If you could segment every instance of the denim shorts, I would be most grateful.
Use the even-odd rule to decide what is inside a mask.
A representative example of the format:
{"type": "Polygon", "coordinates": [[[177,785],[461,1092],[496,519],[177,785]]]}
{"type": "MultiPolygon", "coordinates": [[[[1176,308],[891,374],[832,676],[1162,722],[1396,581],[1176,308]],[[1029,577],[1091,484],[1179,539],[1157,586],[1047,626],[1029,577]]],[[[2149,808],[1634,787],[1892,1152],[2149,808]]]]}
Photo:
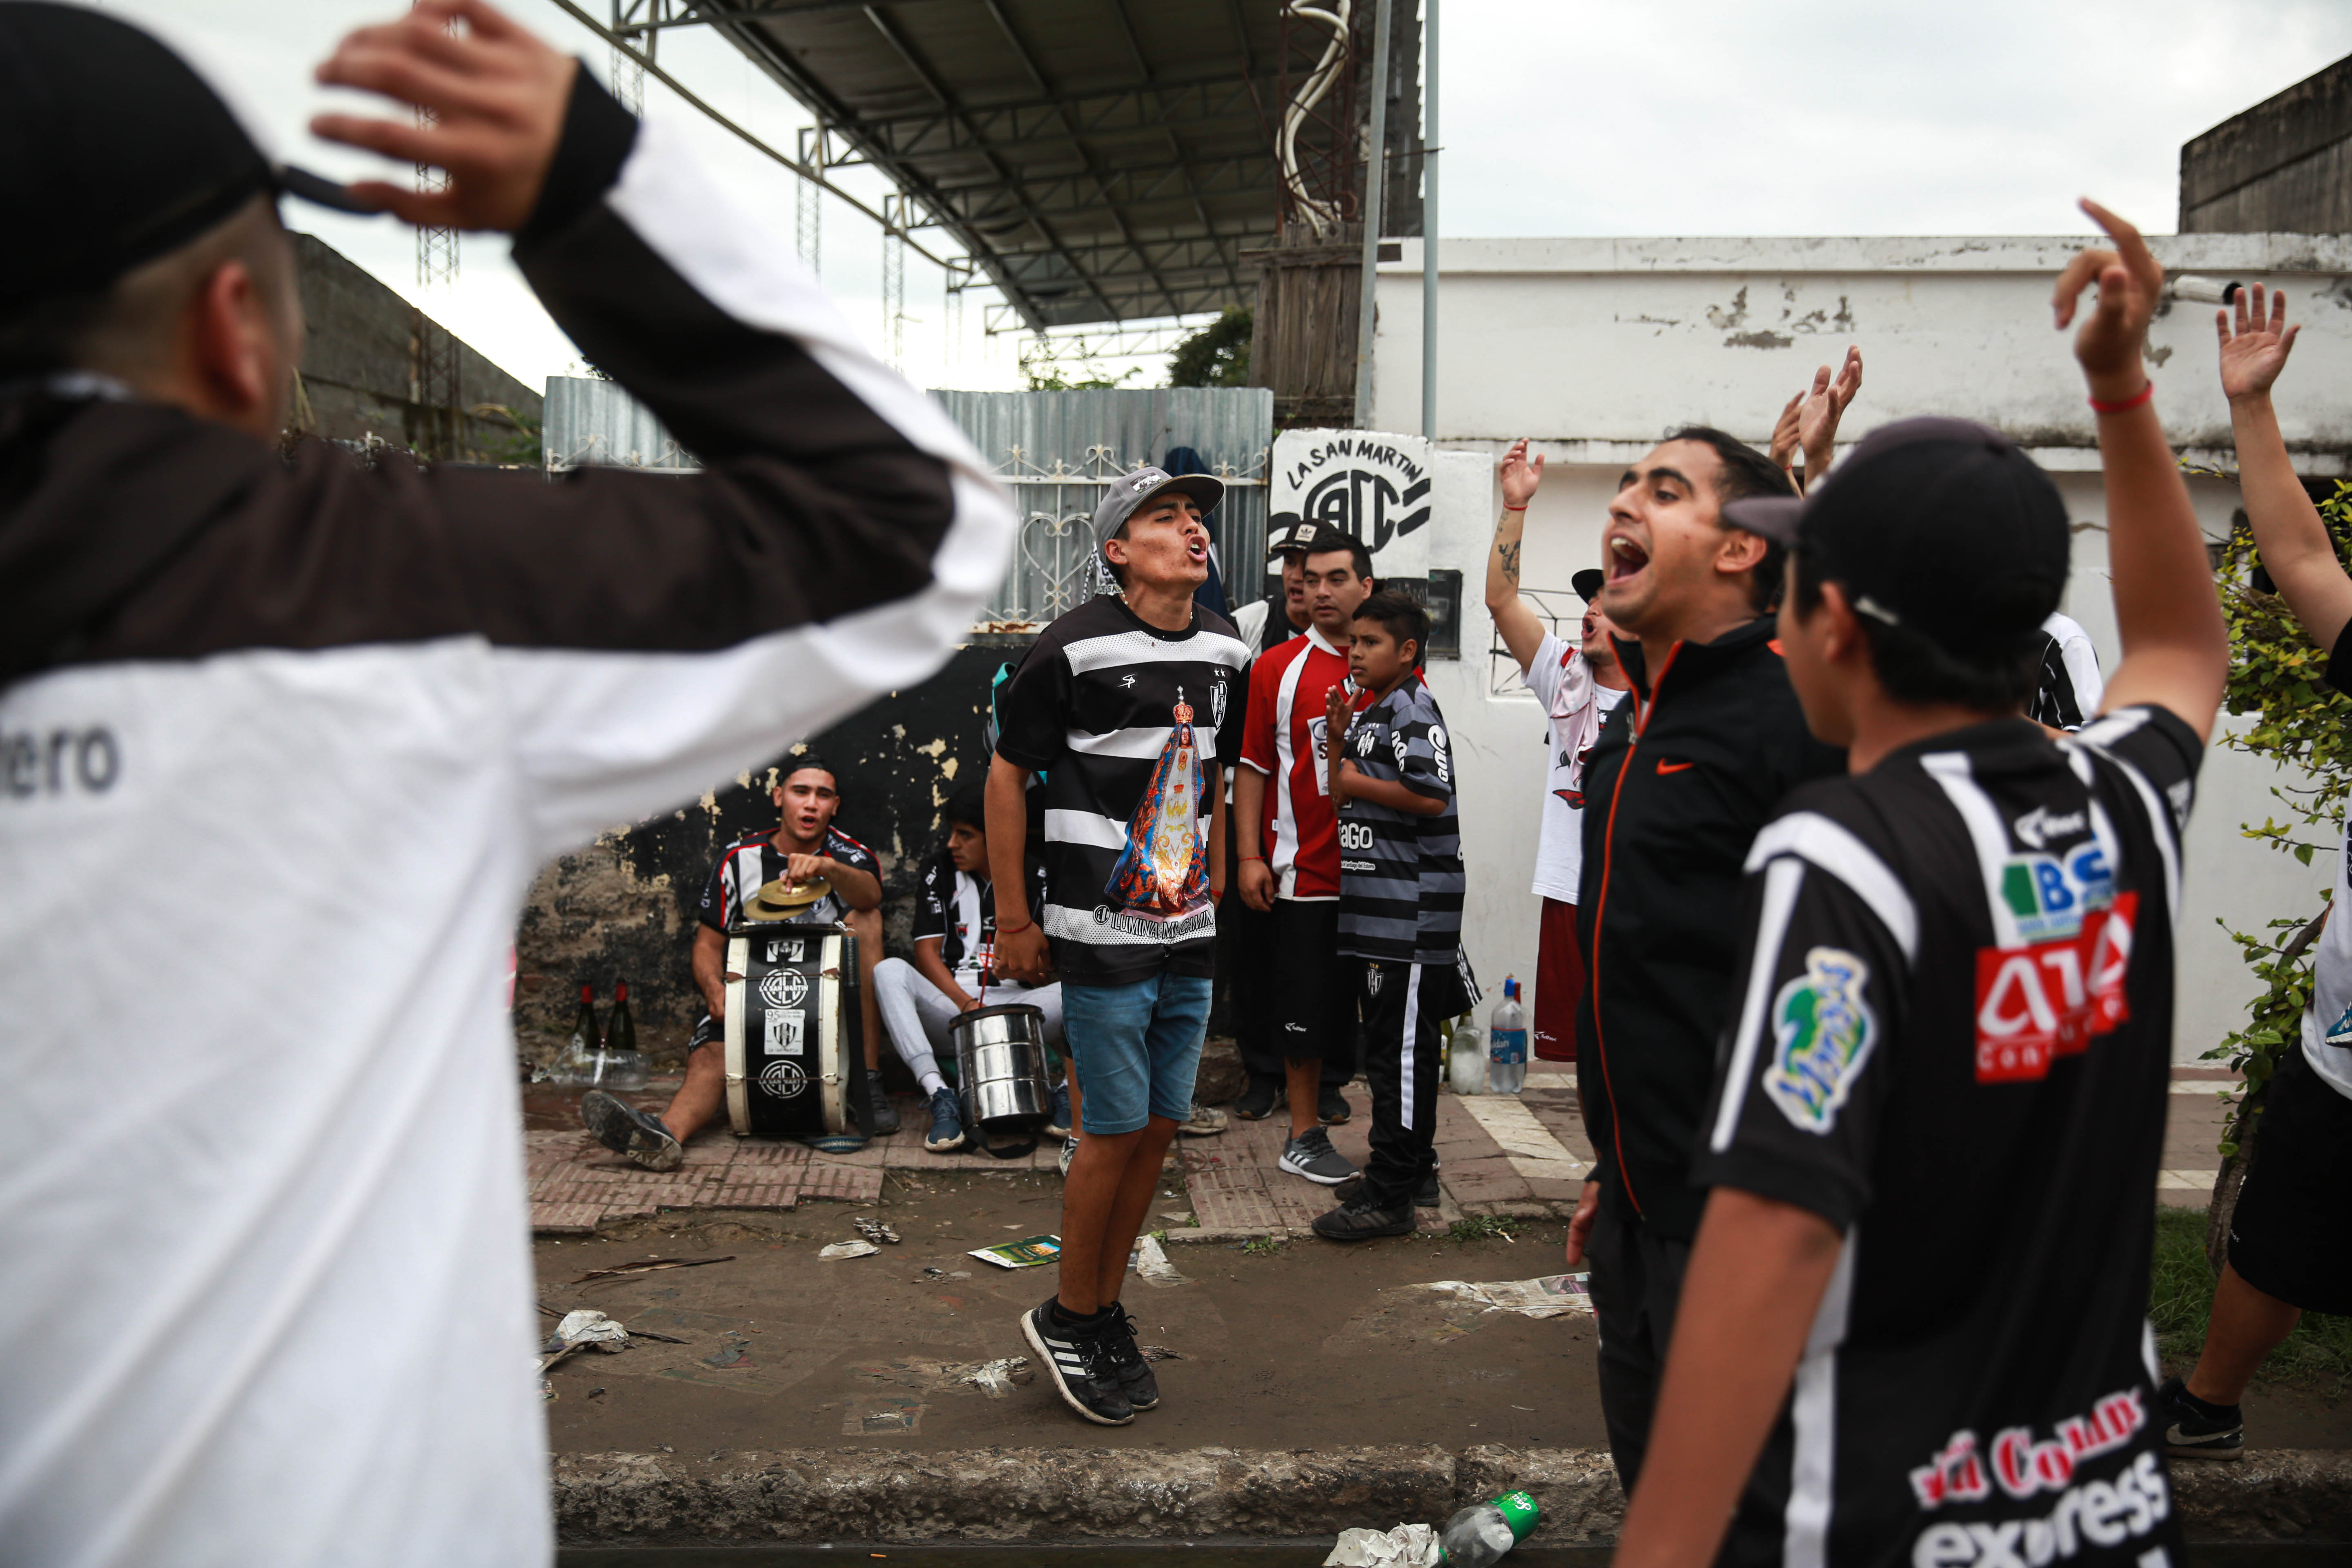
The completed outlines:
{"type": "Polygon", "coordinates": [[[1064,1026],[1081,1092],[1082,1132],[1107,1135],[1139,1131],[1152,1115],[1181,1122],[1188,1118],[1211,1003],[1211,978],[1164,973],[1124,985],[1098,986],[1063,983],[1064,1026]]]}

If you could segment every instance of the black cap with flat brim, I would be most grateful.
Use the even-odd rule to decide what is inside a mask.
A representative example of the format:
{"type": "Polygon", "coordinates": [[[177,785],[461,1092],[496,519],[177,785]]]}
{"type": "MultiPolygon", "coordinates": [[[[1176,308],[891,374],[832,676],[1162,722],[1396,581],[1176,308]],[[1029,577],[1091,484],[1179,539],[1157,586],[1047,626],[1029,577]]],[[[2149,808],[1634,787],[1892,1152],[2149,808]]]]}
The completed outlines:
{"type": "Polygon", "coordinates": [[[20,235],[38,241],[0,247],[0,311],[16,312],[54,299],[101,290],[131,270],[183,247],[227,219],[254,196],[284,193],[346,212],[370,212],[346,187],[311,173],[274,163],[215,89],[179,55],[150,33],[101,11],[38,0],[0,3],[0,204],[20,235]]]}
{"type": "Polygon", "coordinates": [[[1575,573],[1571,578],[1571,589],[1587,603],[1596,601],[1605,584],[1605,574],[1598,569],[1587,568],[1575,573]]]}
{"type": "Polygon", "coordinates": [[[2053,481],[2012,439],[1988,426],[1958,418],[1921,417],[1894,422],[1873,432],[1806,496],[1751,496],[1725,504],[1723,521],[1794,551],[1798,574],[1814,582],[1840,581],[1856,612],[1886,625],[1912,626],[1955,654],[1971,658],[2028,636],[2059,605],[2070,568],[2071,533],[2064,506],[2053,481]]]}

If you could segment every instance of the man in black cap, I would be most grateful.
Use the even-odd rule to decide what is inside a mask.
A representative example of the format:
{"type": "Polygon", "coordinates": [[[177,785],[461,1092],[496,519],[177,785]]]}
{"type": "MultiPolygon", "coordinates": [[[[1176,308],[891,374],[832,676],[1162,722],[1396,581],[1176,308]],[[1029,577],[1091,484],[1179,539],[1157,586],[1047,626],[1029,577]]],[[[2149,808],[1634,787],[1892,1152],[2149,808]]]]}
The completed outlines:
{"type": "Polygon", "coordinates": [[[1233,622],[1254,655],[1267,651],[1292,638],[1305,634],[1311,621],[1304,576],[1304,563],[1308,542],[1324,530],[1324,525],[1301,521],[1296,514],[1277,514],[1271,521],[1266,564],[1278,570],[1277,580],[1261,599],[1238,608],[1233,622]]]}
{"type": "Polygon", "coordinates": [[[2132,227],[2086,202],[2116,246],[2078,255],[2056,284],[2057,322],[2069,325],[2084,286],[2098,288],[2074,343],[2098,422],[2121,659],[2098,721],[2055,741],[2020,712],[2037,679],[2042,624],[2066,584],[2069,519],[2054,485],[2011,440],[1967,421],[1915,418],[1878,429],[1803,499],[1736,500],[1728,520],[1789,549],[1792,579],[1777,629],[1807,721],[1822,741],[1846,749],[1849,774],[1800,787],[1753,843],[1742,920],[1742,984],[1696,1154],[1695,1180],[1712,1189],[1692,1253],[1648,1451],[1617,1551],[1624,1565],[1859,1564],[2178,1563],[2181,1531],[2164,1469],[2147,1292],[2168,1076],[2182,838],[2199,763],[2227,677],[2229,649],[2197,517],[2155,411],[2142,350],[2163,273],[2132,227]]]}
{"type": "Polygon", "coordinates": [[[631,118],[579,68],[478,0],[430,0],[341,43],[319,79],[394,99],[389,117],[321,116],[320,135],[447,172],[436,194],[366,184],[334,199],[431,224],[513,232],[520,267],[562,327],[705,461],[697,477],[425,470],[395,456],[363,468],[324,443],[278,449],[301,324],[278,193],[321,188],[269,161],[202,79],[153,38],[100,10],[0,4],[0,197],[16,241],[0,248],[0,990],[12,1068],[0,1302],[0,1556],[36,1563],[525,1564],[551,1556],[543,1407],[521,1358],[545,1331],[534,1321],[505,955],[535,870],[611,826],[681,805],[873,698],[935,670],[1003,575],[1013,517],[982,463],[928,399],[870,357],[809,277],[679,153],[677,132],[631,118]]]}

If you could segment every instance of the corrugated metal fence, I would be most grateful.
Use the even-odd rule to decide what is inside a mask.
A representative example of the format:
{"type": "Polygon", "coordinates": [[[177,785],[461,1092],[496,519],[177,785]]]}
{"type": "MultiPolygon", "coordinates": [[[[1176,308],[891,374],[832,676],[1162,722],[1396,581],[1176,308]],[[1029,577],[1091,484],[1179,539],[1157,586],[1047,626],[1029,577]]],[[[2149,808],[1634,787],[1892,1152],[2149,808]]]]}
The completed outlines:
{"type": "MultiPolygon", "coordinates": [[[[1167,465],[1175,447],[1191,447],[1202,469],[1225,479],[1226,499],[1212,520],[1229,595],[1239,604],[1259,592],[1267,528],[1267,461],[1273,432],[1273,393],[1262,388],[1163,388],[1003,393],[948,391],[933,394],[1013,493],[1024,517],[1015,561],[989,613],[1001,631],[1048,621],[1090,595],[1090,519],[1102,490],[1115,477],[1142,464],[1167,465]]],[[[647,411],[613,382],[550,377],[545,405],[544,446],[550,472],[599,463],[683,473],[698,466],[647,411]]]]}

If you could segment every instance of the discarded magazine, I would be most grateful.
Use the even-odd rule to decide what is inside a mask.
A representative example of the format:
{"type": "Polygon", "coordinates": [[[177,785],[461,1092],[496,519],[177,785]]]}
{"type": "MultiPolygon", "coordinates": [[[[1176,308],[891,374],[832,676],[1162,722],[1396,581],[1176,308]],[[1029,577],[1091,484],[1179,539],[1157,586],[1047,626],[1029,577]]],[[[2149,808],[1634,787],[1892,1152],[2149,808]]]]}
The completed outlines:
{"type": "Polygon", "coordinates": [[[1024,1268],[1055,1261],[1062,1247],[1058,1235],[1042,1234],[1013,1241],[1005,1242],[971,1250],[967,1255],[1003,1268],[1024,1268]]]}
{"type": "Polygon", "coordinates": [[[1589,1291],[1589,1275],[1577,1272],[1515,1281],[1477,1283],[1454,1280],[1428,1281],[1420,1287],[1483,1304],[1486,1309],[1510,1311],[1538,1319],[1578,1313],[1591,1314],[1593,1310],[1589,1291]]]}

